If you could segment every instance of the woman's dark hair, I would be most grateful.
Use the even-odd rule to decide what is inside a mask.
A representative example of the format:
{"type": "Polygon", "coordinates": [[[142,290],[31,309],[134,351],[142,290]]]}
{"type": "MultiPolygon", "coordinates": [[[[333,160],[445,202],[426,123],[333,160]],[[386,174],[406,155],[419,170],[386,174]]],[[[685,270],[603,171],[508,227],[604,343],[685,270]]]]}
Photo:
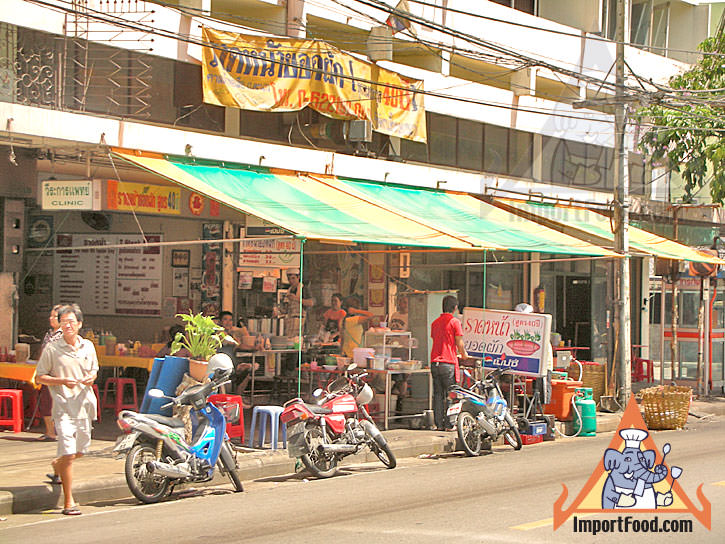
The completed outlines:
{"type": "Polygon", "coordinates": [[[458,302],[456,297],[452,295],[448,295],[443,298],[442,305],[442,311],[445,313],[452,313],[458,305],[458,302]]]}
{"type": "Polygon", "coordinates": [[[343,295],[340,293],[333,293],[331,297],[332,298],[338,298],[340,301],[342,305],[343,302],[343,295]]]}
{"type": "Polygon", "coordinates": [[[342,308],[347,311],[350,307],[360,308],[361,304],[359,296],[355,295],[350,295],[343,301],[342,308]]]}
{"type": "Polygon", "coordinates": [[[179,325],[173,325],[169,330],[169,336],[170,338],[167,344],[170,347],[173,342],[174,341],[177,334],[178,333],[183,333],[185,329],[184,328],[183,326],[179,325]]]}

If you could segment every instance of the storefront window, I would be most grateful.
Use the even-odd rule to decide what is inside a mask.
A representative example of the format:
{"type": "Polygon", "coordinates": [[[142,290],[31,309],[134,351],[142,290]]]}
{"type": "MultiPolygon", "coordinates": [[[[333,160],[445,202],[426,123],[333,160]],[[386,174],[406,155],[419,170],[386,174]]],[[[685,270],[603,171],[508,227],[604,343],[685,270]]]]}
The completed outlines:
{"type": "Polygon", "coordinates": [[[458,122],[458,167],[479,171],[482,169],[483,161],[483,125],[478,122],[460,119],[458,122]]]}

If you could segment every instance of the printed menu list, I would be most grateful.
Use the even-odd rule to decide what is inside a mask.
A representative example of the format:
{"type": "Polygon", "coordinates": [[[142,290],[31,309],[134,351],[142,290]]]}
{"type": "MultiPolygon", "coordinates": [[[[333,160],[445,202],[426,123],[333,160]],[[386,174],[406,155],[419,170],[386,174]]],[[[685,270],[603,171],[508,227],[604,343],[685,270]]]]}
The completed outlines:
{"type": "MultiPolygon", "coordinates": [[[[109,245],[144,242],[140,235],[102,235],[58,234],[57,239],[58,247],[70,247],[87,246],[88,249],[79,250],[57,251],[55,257],[55,278],[54,287],[55,299],[61,302],[77,302],[86,314],[112,315],[116,314],[158,316],[161,312],[161,284],[162,256],[160,247],[104,248],[109,245]]],[[[148,242],[162,241],[161,235],[146,235],[148,242]]]]}

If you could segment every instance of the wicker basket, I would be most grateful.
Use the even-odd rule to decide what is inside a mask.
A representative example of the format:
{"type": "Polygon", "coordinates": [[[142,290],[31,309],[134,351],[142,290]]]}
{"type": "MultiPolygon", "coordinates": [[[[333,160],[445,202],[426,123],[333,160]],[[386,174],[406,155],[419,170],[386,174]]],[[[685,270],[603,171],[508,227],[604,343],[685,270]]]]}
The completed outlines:
{"type": "Polygon", "coordinates": [[[648,428],[652,430],[669,430],[682,428],[686,424],[692,395],[692,388],[684,386],[658,386],[640,390],[640,395],[644,409],[644,418],[648,428]]]}
{"type": "MultiPolygon", "coordinates": [[[[598,404],[601,396],[605,394],[605,366],[596,362],[580,361],[582,368],[582,375],[581,380],[583,383],[583,387],[588,387],[592,389],[592,399],[598,404]]],[[[577,380],[579,376],[579,366],[573,361],[567,369],[569,378],[577,380]]]]}

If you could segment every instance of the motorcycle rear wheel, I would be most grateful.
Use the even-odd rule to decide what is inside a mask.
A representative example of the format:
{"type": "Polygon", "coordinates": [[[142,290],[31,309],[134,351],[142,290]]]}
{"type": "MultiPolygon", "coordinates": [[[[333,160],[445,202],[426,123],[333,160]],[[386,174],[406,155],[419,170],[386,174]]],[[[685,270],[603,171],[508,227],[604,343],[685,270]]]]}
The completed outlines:
{"type": "MultiPolygon", "coordinates": [[[[384,437],[379,433],[369,432],[368,425],[363,425],[366,433],[369,438],[368,444],[371,450],[385,466],[388,469],[396,468],[397,462],[396,458],[384,437]]],[[[369,423],[369,425],[374,425],[374,423],[369,423]]]]}
{"type": "Polygon", "coordinates": [[[317,448],[323,441],[322,429],[319,425],[313,424],[308,424],[304,433],[304,439],[309,449],[310,453],[301,456],[302,462],[311,474],[318,478],[328,478],[334,476],[337,471],[338,457],[334,454],[325,454],[317,448]]]}
{"type": "Polygon", "coordinates": [[[230,446],[229,442],[225,441],[222,445],[220,453],[220,460],[223,467],[233,485],[235,492],[243,492],[243,487],[236,470],[236,462],[230,446]]]}
{"type": "Polygon", "coordinates": [[[155,448],[147,444],[136,444],[129,452],[126,457],[125,464],[125,475],[128,487],[134,496],[143,503],[149,504],[156,503],[166,496],[169,490],[170,478],[152,474],[146,469],[146,462],[156,460],[155,448]]]}
{"type": "Polygon", "coordinates": [[[509,430],[505,432],[504,437],[505,442],[516,450],[520,450],[522,447],[522,441],[518,427],[509,413],[505,414],[505,423],[509,426],[509,430]]]}
{"type": "Polygon", "coordinates": [[[479,456],[482,448],[482,435],[475,418],[470,412],[461,412],[458,417],[457,424],[457,432],[465,453],[469,456],[479,456]]]}

